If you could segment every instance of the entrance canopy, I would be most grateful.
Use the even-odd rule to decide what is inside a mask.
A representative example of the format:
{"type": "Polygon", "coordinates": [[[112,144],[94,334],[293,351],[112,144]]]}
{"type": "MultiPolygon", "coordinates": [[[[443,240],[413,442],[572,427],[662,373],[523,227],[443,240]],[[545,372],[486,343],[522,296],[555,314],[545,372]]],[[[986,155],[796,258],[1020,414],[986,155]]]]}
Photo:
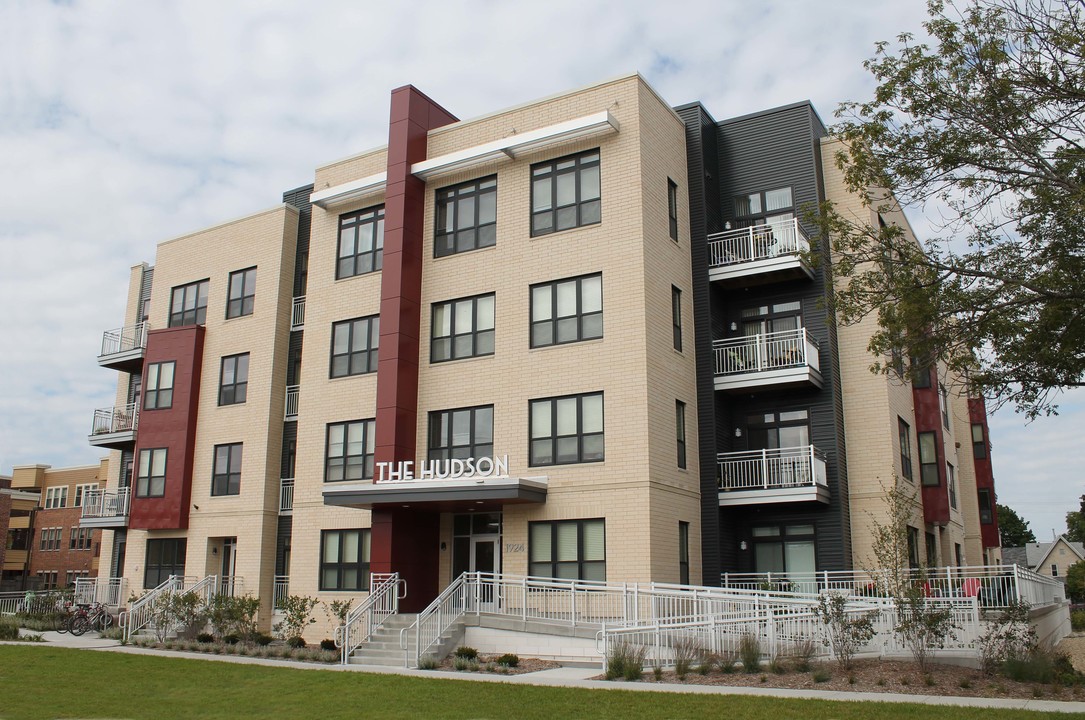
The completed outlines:
{"type": "Polygon", "coordinates": [[[385,481],[358,483],[338,483],[326,485],[323,494],[325,504],[366,509],[384,505],[412,505],[432,504],[434,511],[451,504],[460,505],[464,503],[491,504],[543,503],[546,499],[548,481],[547,477],[526,477],[522,478],[502,476],[484,478],[472,477],[452,479],[385,481]]]}

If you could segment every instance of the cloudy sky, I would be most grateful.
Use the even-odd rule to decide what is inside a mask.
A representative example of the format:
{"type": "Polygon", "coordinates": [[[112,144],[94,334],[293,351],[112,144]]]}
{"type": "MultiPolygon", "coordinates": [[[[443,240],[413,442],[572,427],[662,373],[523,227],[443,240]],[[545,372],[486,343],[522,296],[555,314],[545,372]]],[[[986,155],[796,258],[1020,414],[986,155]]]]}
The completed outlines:
{"type": "MultiPolygon", "coordinates": [[[[311,183],[314,166],[386,143],[389,90],[411,82],[462,119],[637,70],[672,104],[700,99],[718,119],[810,98],[828,123],[839,101],[864,99],[874,86],[860,65],[878,40],[893,39],[901,30],[918,31],[926,13],[923,0],[833,0],[817,4],[786,0],[689,3],[634,0],[610,3],[560,0],[537,4],[488,1],[398,2],[234,0],[167,2],[0,0],[0,308],[0,442],[0,474],[16,465],[40,462],[58,466],[94,463],[100,453],[86,443],[94,408],[111,405],[117,377],[95,363],[103,331],[121,325],[129,267],[153,259],[156,244],[166,239],[276,205],[283,190],[311,183]]],[[[1084,490],[1078,432],[1085,422],[1085,399],[1079,395],[1058,417],[1028,424],[1006,409],[991,421],[1000,500],[1022,513],[1041,538],[1063,529],[1063,516],[1084,490]]],[[[910,216],[922,226],[918,208],[910,216]]]]}

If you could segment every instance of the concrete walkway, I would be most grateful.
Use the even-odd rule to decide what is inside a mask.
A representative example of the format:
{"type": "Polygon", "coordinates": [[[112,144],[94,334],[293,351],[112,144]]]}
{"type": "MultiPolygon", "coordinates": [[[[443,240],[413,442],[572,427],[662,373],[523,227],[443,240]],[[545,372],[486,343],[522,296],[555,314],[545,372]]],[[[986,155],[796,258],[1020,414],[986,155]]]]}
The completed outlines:
{"type": "Polygon", "coordinates": [[[857,702],[888,702],[930,705],[1011,709],[1085,714],[1085,702],[1068,702],[1038,699],[1013,699],[810,690],[677,684],[649,682],[635,683],[602,681],[589,679],[600,674],[600,667],[578,667],[568,666],[519,675],[504,675],[473,673],[457,673],[400,668],[353,665],[329,665],[316,663],[231,655],[221,655],[159,650],[123,645],[118,641],[102,639],[94,631],[78,638],[67,633],[43,632],[44,643],[16,643],[4,642],[0,644],[16,644],[26,647],[61,647],[134,654],[290,668],[309,671],[378,673],[439,679],[593,689],[704,694],[709,695],[736,695],[857,702]]]}

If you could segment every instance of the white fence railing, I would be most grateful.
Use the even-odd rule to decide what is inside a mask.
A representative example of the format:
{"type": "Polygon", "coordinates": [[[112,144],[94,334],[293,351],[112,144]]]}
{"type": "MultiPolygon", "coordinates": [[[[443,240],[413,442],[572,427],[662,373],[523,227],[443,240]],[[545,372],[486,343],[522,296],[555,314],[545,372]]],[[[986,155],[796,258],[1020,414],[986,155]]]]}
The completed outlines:
{"type": "Polygon", "coordinates": [[[721,490],[748,490],[786,488],[820,485],[827,487],[826,463],[823,455],[812,445],[794,447],[726,453],[717,456],[721,490]]]}
{"type": "Polygon", "coordinates": [[[97,435],[136,430],[138,423],[138,404],[131,403],[123,406],[96,409],[94,413],[91,435],[97,435]]]}
{"type": "Polygon", "coordinates": [[[289,596],[289,576],[283,575],[275,575],[273,581],[273,609],[278,610],[282,609],[284,600],[289,596]]]}
{"type": "Polygon", "coordinates": [[[127,580],[122,577],[98,577],[96,578],[76,578],[74,589],[74,603],[79,604],[91,604],[97,602],[107,606],[116,607],[123,607],[127,600],[125,593],[127,589],[127,580]]]}
{"type": "Polygon", "coordinates": [[[713,341],[716,377],[808,366],[820,372],[818,346],[814,339],[809,336],[806,328],[795,329],[713,341]]]}
{"type": "Polygon", "coordinates": [[[286,387],[285,415],[285,419],[294,419],[298,416],[300,396],[300,386],[296,385],[286,387]]]}
{"type": "Polygon", "coordinates": [[[125,352],[145,347],[146,341],[146,333],[149,328],[148,323],[142,322],[137,324],[107,331],[103,335],[101,357],[125,352]]]}
{"type": "Polygon", "coordinates": [[[52,589],[48,590],[25,590],[5,592],[0,592],[0,615],[21,613],[25,612],[42,614],[49,613],[63,606],[63,603],[72,599],[72,592],[65,590],[52,589]]]}
{"type": "Polygon", "coordinates": [[[809,242],[797,219],[790,219],[784,221],[715,233],[708,236],[709,264],[712,268],[721,267],[768,259],[809,250],[809,242]]]}
{"type": "MultiPolygon", "coordinates": [[[[126,641],[153,621],[157,603],[163,596],[173,593],[195,593],[199,598],[201,605],[207,606],[220,591],[219,576],[210,575],[203,578],[174,575],[135,601],[127,611],[120,614],[119,626],[123,629],[126,641]]],[[[226,578],[227,581],[239,580],[239,578],[226,578]]],[[[229,587],[235,586],[230,582],[229,587]]]]}
{"type": "Polygon", "coordinates": [[[291,320],[291,330],[298,330],[303,328],[305,321],[306,296],[298,296],[293,298],[291,320]]]}
{"type": "Polygon", "coordinates": [[[281,478],[280,483],[279,513],[291,512],[293,508],[294,484],[295,482],[293,478],[281,478]]]}
{"type": "Polygon", "coordinates": [[[384,574],[372,573],[370,581],[370,594],[364,602],[350,611],[346,618],[345,624],[335,629],[335,643],[341,650],[341,659],[343,664],[347,664],[351,655],[363,643],[369,640],[375,630],[379,628],[389,616],[394,615],[398,612],[398,600],[405,596],[406,585],[404,580],[400,579],[398,573],[384,574]]]}
{"type": "Polygon", "coordinates": [[[83,494],[81,518],[102,518],[127,517],[129,513],[131,492],[131,488],[121,488],[117,491],[95,490],[89,490],[83,494]]]}
{"type": "Polygon", "coordinates": [[[243,594],[243,576],[222,576],[218,578],[216,593],[219,595],[236,596],[243,594]]]}

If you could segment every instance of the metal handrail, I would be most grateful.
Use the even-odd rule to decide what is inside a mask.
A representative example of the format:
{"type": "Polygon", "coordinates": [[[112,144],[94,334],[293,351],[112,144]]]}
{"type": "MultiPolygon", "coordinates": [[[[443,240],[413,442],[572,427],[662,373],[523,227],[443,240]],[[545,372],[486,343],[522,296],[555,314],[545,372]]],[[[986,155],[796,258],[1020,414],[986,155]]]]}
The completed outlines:
{"type": "Polygon", "coordinates": [[[280,478],[280,490],[279,513],[291,512],[293,508],[294,486],[295,482],[293,478],[280,478]]]}
{"type": "Polygon", "coordinates": [[[129,641],[132,635],[147,625],[151,619],[151,611],[156,601],[163,595],[184,588],[184,576],[173,575],[153,589],[134,602],[129,610],[120,614],[119,624],[124,630],[124,641],[129,641]]]}
{"type": "Polygon", "coordinates": [[[300,385],[292,385],[286,387],[285,411],[284,415],[285,419],[293,419],[297,417],[299,409],[300,395],[300,385]]]}
{"type": "Polygon", "coordinates": [[[276,575],[273,579],[273,609],[277,610],[281,608],[283,602],[289,593],[289,576],[285,575],[276,575]]]}
{"type": "Polygon", "coordinates": [[[743,490],[788,488],[821,485],[827,487],[824,455],[812,445],[723,453],[717,456],[720,481],[719,485],[721,490],[743,490]]]}
{"type": "Polygon", "coordinates": [[[465,588],[469,577],[477,577],[477,574],[465,572],[457,578],[435,599],[420,613],[413,624],[400,631],[400,647],[404,652],[404,662],[406,667],[417,667],[421,656],[437,643],[442,633],[450,627],[466,610],[465,588]],[[408,640],[413,629],[415,636],[413,666],[409,655],[408,640]],[[428,640],[423,644],[422,639],[424,629],[428,640]]]}
{"type": "Polygon", "coordinates": [[[304,328],[305,318],[306,296],[295,296],[292,303],[291,326],[291,330],[298,330],[304,328]]]}
{"type": "Polygon", "coordinates": [[[712,343],[715,361],[714,375],[721,376],[758,372],[794,367],[809,366],[819,371],[818,342],[803,328],[717,340],[712,343]]]}
{"type": "Polygon", "coordinates": [[[137,430],[139,406],[135,403],[130,403],[125,405],[108,408],[95,409],[92,425],[91,436],[97,435],[137,430]]]}
{"type": "Polygon", "coordinates": [[[341,662],[347,664],[351,655],[363,643],[369,640],[377,629],[381,627],[387,618],[398,613],[398,600],[406,596],[406,582],[400,578],[398,573],[382,574],[372,573],[370,583],[370,594],[366,601],[351,610],[347,616],[344,624],[335,629],[334,639],[336,646],[341,649],[341,662]]]}
{"type": "Polygon", "coordinates": [[[98,518],[127,517],[129,513],[131,493],[131,489],[126,487],[113,492],[102,489],[88,491],[83,494],[81,518],[98,518]]]}
{"type": "Polygon", "coordinates": [[[809,251],[809,241],[797,219],[789,219],[772,223],[731,230],[712,234],[707,237],[709,256],[709,267],[713,268],[757,261],[809,251]]]}
{"type": "Polygon", "coordinates": [[[147,332],[149,324],[144,321],[133,325],[107,331],[103,335],[101,357],[137,349],[145,348],[147,332]]]}

